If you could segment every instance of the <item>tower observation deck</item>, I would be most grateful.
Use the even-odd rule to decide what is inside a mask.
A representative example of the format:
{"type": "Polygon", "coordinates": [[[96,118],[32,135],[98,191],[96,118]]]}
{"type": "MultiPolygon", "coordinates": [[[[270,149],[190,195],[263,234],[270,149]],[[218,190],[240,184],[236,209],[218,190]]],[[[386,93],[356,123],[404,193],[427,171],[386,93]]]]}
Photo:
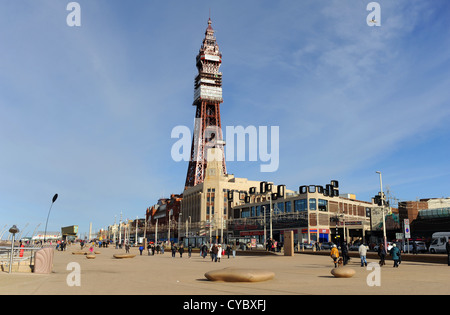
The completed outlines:
{"type": "Polygon", "coordinates": [[[225,160],[223,157],[223,147],[225,144],[222,133],[220,115],[220,105],[223,101],[222,94],[222,74],[219,70],[222,61],[222,57],[215,37],[211,19],[209,19],[202,45],[196,58],[196,66],[198,70],[198,74],[195,78],[194,91],[194,99],[193,106],[196,106],[195,123],[191,149],[190,160],[186,180],[185,187],[191,187],[203,182],[206,168],[207,159],[206,154],[208,148],[220,148],[222,153],[222,160],[223,174],[226,174],[226,169],[225,160]]]}

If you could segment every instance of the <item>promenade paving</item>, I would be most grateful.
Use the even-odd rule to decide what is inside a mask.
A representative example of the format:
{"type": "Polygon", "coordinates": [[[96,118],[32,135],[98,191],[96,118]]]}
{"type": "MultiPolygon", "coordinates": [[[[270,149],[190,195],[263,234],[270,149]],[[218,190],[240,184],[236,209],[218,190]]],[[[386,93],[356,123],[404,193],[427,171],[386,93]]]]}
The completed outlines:
{"type": "MultiPolygon", "coordinates": [[[[168,295],[310,295],[361,294],[365,295],[450,294],[450,267],[444,264],[439,264],[408,261],[403,262],[399,268],[393,268],[391,259],[386,261],[386,265],[380,269],[380,286],[368,286],[367,277],[374,271],[360,267],[359,258],[353,258],[348,266],[357,271],[352,278],[334,278],[330,272],[334,266],[330,257],[321,255],[295,254],[292,258],[280,255],[258,256],[243,256],[238,254],[236,258],[223,257],[221,262],[213,263],[208,256],[204,259],[194,252],[190,259],[185,252],[182,259],[177,252],[176,258],[172,258],[170,252],[160,255],[148,256],[145,251],[141,257],[136,247],[130,251],[137,256],[131,259],[114,259],[113,254],[125,252],[121,249],[107,248],[95,249],[101,253],[91,260],[82,255],[71,255],[75,251],[79,251],[79,246],[74,245],[63,252],[55,251],[53,273],[46,275],[23,273],[12,273],[0,272],[0,295],[7,295],[95,295],[99,294],[168,295]],[[253,268],[269,270],[275,272],[275,278],[269,281],[252,283],[233,283],[208,281],[204,276],[205,272],[228,267],[253,268]],[[80,286],[69,286],[67,280],[73,270],[66,270],[70,262],[77,262],[80,267],[80,286]]],[[[374,258],[367,262],[377,262],[374,258]]]]}

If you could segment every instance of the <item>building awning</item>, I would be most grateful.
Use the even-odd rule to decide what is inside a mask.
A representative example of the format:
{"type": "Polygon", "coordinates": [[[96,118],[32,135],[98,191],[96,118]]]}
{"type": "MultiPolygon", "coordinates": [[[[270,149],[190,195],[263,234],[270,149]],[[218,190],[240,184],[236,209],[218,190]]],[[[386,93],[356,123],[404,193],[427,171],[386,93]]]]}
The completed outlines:
{"type": "Polygon", "coordinates": [[[423,219],[441,218],[450,217],[450,207],[447,207],[445,208],[427,209],[423,210],[419,210],[419,217],[423,219]]]}

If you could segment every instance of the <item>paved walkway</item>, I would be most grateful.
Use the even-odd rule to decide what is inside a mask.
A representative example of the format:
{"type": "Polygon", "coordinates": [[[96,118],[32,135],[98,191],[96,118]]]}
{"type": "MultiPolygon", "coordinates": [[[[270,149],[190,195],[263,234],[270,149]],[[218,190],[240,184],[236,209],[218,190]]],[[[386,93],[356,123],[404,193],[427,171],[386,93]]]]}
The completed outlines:
{"type": "Polygon", "coordinates": [[[450,294],[450,267],[442,264],[405,261],[397,268],[392,268],[392,260],[386,260],[386,266],[380,268],[379,278],[379,286],[368,286],[367,281],[368,275],[374,275],[375,271],[360,267],[359,259],[353,258],[349,264],[357,273],[351,278],[335,278],[329,273],[334,266],[329,256],[297,254],[291,258],[279,255],[261,256],[239,256],[229,259],[225,256],[220,263],[212,263],[208,255],[204,260],[195,252],[190,259],[185,252],[182,259],[177,252],[176,258],[172,258],[169,251],[162,255],[148,256],[145,252],[141,257],[136,247],[130,251],[138,256],[131,259],[114,259],[112,254],[125,252],[111,248],[95,249],[101,252],[95,259],[91,260],[82,255],[71,255],[80,248],[74,245],[63,252],[55,252],[53,273],[46,275],[23,273],[12,273],[0,272],[0,294],[52,295],[65,294],[109,294],[208,295],[296,295],[323,294],[450,294]],[[204,276],[205,272],[227,267],[254,268],[273,271],[276,275],[273,280],[255,283],[232,283],[207,281],[204,276]],[[80,286],[68,286],[67,279],[71,277],[73,269],[67,270],[67,265],[72,262],[78,263],[80,267],[80,286]]]}

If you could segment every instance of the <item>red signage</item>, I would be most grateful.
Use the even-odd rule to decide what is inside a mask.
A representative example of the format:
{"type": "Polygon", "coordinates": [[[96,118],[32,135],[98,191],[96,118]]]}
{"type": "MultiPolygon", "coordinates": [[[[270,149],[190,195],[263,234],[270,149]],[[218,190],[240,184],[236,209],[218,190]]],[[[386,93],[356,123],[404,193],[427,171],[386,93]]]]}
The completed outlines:
{"type": "Polygon", "coordinates": [[[240,234],[240,236],[251,236],[260,235],[264,235],[264,232],[262,231],[241,231],[240,234]]]}

